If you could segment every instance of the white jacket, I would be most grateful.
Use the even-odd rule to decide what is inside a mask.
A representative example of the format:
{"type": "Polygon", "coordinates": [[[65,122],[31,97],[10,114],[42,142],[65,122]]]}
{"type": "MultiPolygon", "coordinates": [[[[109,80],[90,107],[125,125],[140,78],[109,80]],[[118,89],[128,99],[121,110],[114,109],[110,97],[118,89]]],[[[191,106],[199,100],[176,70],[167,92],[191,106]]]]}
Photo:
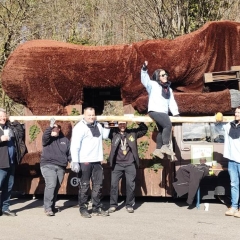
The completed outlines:
{"type": "Polygon", "coordinates": [[[72,136],[70,149],[72,160],[72,162],[76,162],[80,163],[85,162],[94,162],[103,161],[103,149],[102,140],[103,138],[107,138],[109,130],[102,127],[100,123],[96,122],[97,125],[100,133],[100,137],[93,137],[92,133],[90,129],[86,124],[87,124],[84,119],[83,119],[75,125],[72,131],[72,136]],[[104,132],[107,131],[107,133],[104,132]]]}
{"type": "Polygon", "coordinates": [[[152,111],[156,112],[160,112],[168,114],[169,110],[171,111],[172,115],[178,115],[179,113],[177,104],[174,98],[174,96],[171,88],[169,88],[170,92],[170,97],[169,99],[165,99],[162,95],[162,88],[156,81],[150,80],[150,78],[147,72],[148,71],[141,70],[141,81],[142,83],[145,87],[147,91],[149,96],[148,105],[148,112],[152,111]]]}
{"type": "Polygon", "coordinates": [[[240,163],[240,138],[236,139],[232,139],[229,135],[229,133],[231,126],[230,122],[225,125],[224,124],[225,134],[224,150],[224,154],[223,156],[228,159],[236,162],[240,163]]]}

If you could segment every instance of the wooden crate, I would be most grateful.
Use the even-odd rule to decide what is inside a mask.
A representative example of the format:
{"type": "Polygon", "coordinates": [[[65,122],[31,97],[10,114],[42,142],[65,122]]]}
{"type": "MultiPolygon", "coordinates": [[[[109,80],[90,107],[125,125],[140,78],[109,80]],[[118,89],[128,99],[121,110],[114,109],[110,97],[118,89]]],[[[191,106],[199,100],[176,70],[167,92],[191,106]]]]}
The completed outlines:
{"type": "Polygon", "coordinates": [[[207,83],[215,82],[219,81],[223,81],[238,80],[240,79],[240,69],[239,71],[235,70],[230,70],[232,71],[213,72],[209,73],[204,73],[204,82],[207,83]]]}

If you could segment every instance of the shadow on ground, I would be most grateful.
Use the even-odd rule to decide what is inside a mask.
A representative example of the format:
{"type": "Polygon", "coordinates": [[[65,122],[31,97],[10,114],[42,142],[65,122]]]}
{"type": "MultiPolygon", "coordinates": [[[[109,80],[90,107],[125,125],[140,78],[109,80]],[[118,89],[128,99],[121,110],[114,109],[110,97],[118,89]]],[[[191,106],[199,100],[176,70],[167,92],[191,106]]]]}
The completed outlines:
{"type": "MultiPolygon", "coordinates": [[[[17,212],[19,212],[30,209],[35,208],[43,208],[43,195],[26,195],[16,192],[12,193],[12,198],[9,205],[13,205],[19,203],[29,202],[29,204],[28,204],[23,207],[19,209],[17,209],[17,212]]],[[[146,202],[152,202],[173,203],[175,204],[179,207],[188,207],[188,209],[192,209],[196,207],[196,203],[195,200],[191,206],[189,206],[186,202],[186,198],[176,198],[156,197],[136,197],[135,202],[134,209],[136,210],[141,207],[142,204],[146,202]]],[[[56,207],[60,209],[60,211],[64,211],[65,209],[72,208],[79,208],[77,196],[73,195],[58,195],[58,201],[63,201],[63,203],[60,208],[57,201],[56,207]]],[[[121,210],[121,209],[125,208],[125,196],[119,196],[118,202],[118,206],[117,211],[121,210]]],[[[103,209],[106,210],[110,207],[109,200],[109,196],[105,196],[102,200],[103,205],[103,209]]],[[[201,203],[206,203],[204,202],[213,203],[217,203],[221,204],[221,202],[217,199],[212,199],[208,200],[202,200],[201,203]]],[[[91,210],[91,200],[89,197],[89,207],[91,210]]]]}

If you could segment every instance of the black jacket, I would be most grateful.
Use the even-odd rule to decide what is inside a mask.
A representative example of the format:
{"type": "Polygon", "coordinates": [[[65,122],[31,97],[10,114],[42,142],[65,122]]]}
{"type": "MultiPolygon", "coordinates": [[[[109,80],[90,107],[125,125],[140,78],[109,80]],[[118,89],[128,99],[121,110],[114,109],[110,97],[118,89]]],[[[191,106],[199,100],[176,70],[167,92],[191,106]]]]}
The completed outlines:
{"type": "MultiPolygon", "coordinates": [[[[6,126],[9,128],[11,128],[14,135],[12,138],[12,139],[14,142],[15,149],[16,155],[15,163],[19,163],[21,159],[21,156],[19,144],[19,140],[20,138],[23,139],[24,137],[24,131],[20,123],[16,121],[15,121],[12,123],[11,124],[8,120],[5,125],[6,126]]],[[[6,168],[10,167],[10,161],[8,151],[8,141],[1,141],[1,136],[4,135],[4,132],[2,128],[0,128],[0,168],[6,168]]]]}
{"type": "Polygon", "coordinates": [[[192,204],[197,191],[200,184],[201,179],[209,174],[209,168],[206,164],[198,165],[189,164],[187,165],[182,167],[178,169],[176,174],[177,182],[173,182],[173,186],[179,197],[183,196],[184,194],[188,193],[188,197],[187,202],[190,206],[192,204]]]}
{"type": "MultiPolygon", "coordinates": [[[[137,166],[139,167],[140,162],[139,159],[137,145],[137,139],[142,137],[143,136],[147,133],[148,128],[144,123],[140,123],[138,128],[134,129],[127,129],[125,130],[127,143],[130,148],[137,166]]],[[[117,150],[120,143],[121,138],[120,134],[119,129],[111,129],[109,136],[109,138],[111,141],[111,149],[109,157],[110,166],[112,166],[115,164],[116,158],[116,154],[117,154],[116,150],[117,150]]]]}
{"type": "Polygon", "coordinates": [[[53,128],[52,127],[48,127],[43,134],[42,141],[43,149],[41,157],[40,166],[47,165],[45,164],[50,164],[64,167],[64,169],[71,160],[70,151],[70,141],[60,132],[59,136],[57,137],[52,137],[51,134],[53,128]]]}

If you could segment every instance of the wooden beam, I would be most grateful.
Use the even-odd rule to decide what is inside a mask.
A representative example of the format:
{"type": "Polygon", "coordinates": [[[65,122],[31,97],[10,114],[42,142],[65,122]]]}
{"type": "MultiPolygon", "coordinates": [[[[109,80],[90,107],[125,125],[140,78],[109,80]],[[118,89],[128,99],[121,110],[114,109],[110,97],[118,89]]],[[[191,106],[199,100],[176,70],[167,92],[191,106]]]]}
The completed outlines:
{"type": "Polygon", "coordinates": [[[232,66],[231,69],[233,71],[240,71],[240,66],[232,66]]]}
{"type": "MultiPolygon", "coordinates": [[[[19,121],[48,121],[52,118],[53,118],[57,121],[79,121],[83,118],[83,114],[78,116],[11,116],[9,117],[10,121],[18,120],[19,121]]],[[[124,116],[96,116],[97,120],[100,122],[116,121],[137,122],[145,122],[145,123],[149,122],[153,122],[153,120],[148,116],[140,116],[126,115],[124,116]]],[[[203,116],[197,117],[199,116],[190,117],[185,117],[183,116],[179,117],[170,117],[172,123],[199,123],[212,122],[216,122],[215,116],[203,116]]],[[[224,116],[223,118],[223,122],[227,122],[232,121],[234,120],[234,116],[224,116]]]]}

